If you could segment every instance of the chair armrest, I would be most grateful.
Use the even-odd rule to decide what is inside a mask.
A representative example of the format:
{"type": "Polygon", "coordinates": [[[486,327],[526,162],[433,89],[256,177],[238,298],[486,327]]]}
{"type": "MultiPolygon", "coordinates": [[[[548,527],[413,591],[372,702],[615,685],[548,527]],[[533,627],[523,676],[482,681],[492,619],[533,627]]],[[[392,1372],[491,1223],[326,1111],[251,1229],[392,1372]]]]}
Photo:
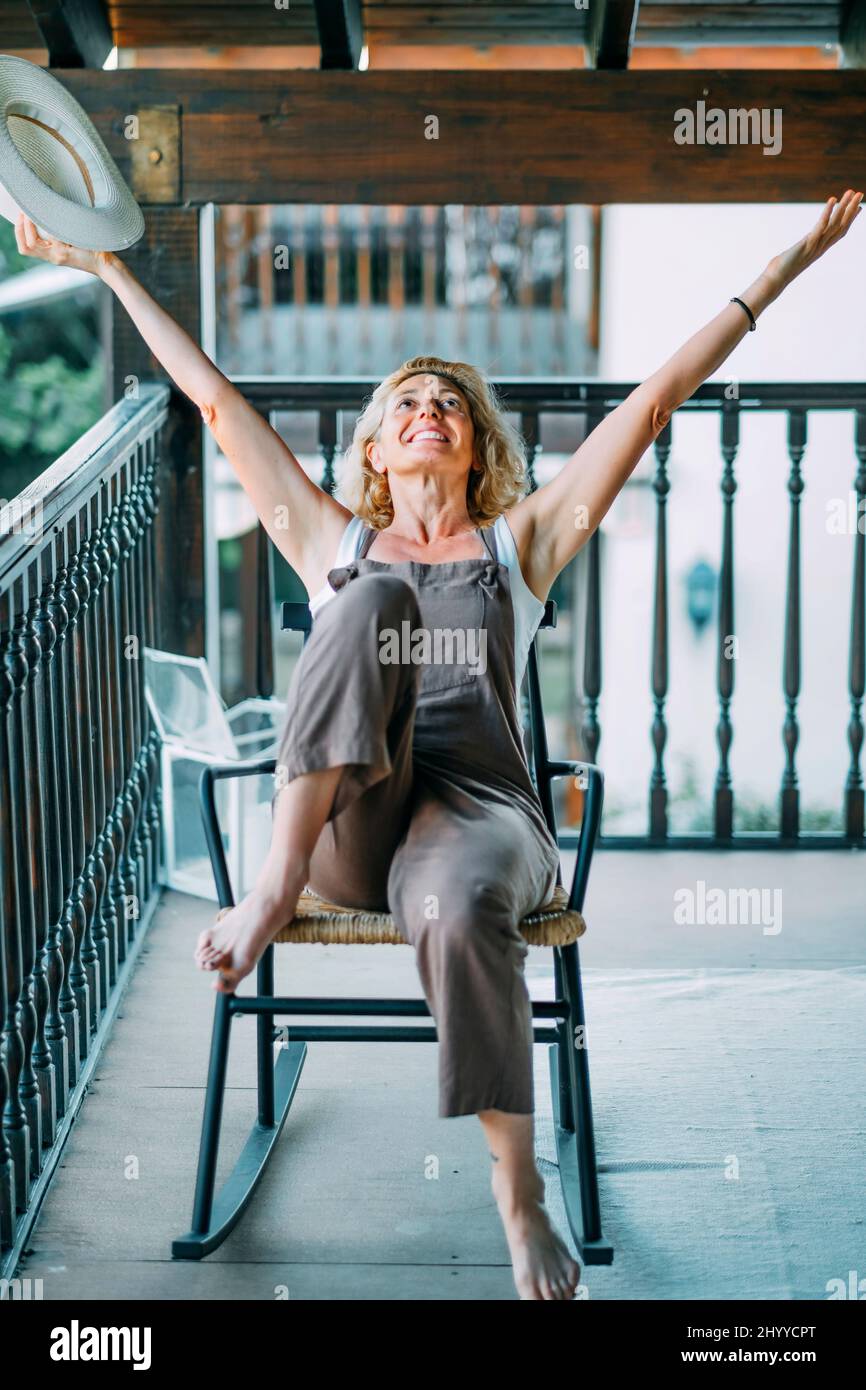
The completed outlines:
{"type": "Polygon", "coordinates": [[[262,760],[235,760],[222,764],[210,764],[203,770],[200,785],[206,776],[213,778],[222,778],[239,777],[256,774],[273,775],[276,769],[276,758],[270,758],[262,760]]]}
{"type": "Polygon", "coordinates": [[[220,907],[235,906],[216,809],[214,786],[216,779],[248,776],[257,774],[274,776],[277,764],[275,757],[248,761],[237,760],[220,764],[211,764],[204,767],[199,780],[199,797],[204,831],[214,876],[220,907]]]}
{"type": "Polygon", "coordinates": [[[568,908],[582,912],[593,853],[596,845],[601,819],[604,785],[604,776],[600,767],[594,764],[575,760],[547,760],[546,768],[550,777],[574,776],[579,779],[579,784],[586,792],[578,843],[575,867],[569,898],[568,908]]]}

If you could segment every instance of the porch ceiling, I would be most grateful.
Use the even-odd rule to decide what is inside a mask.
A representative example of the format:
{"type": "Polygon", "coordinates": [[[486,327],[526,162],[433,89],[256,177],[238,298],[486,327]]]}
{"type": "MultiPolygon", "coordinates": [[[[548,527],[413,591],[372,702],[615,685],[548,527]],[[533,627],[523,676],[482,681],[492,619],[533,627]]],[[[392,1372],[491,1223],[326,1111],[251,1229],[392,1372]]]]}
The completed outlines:
{"type": "Polygon", "coordinates": [[[866,61],[866,0],[661,3],[655,0],[541,0],[284,0],[211,0],[0,0],[0,51],[20,50],[55,70],[91,115],[141,204],[186,207],[213,202],[493,203],[723,201],[817,201],[865,180],[861,129],[866,61]],[[673,136],[674,113],[706,106],[785,120],[785,141],[755,138],[707,143],[700,133],[685,153],[673,136]],[[135,111],[144,138],[130,143],[123,123],[135,111]],[[113,43],[119,47],[119,71],[101,70],[113,43]]]}
{"type": "Polygon", "coordinates": [[[0,0],[0,51],[37,50],[63,46],[62,65],[102,66],[92,47],[96,37],[124,49],[184,47],[206,50],[223,47],[322,48],[325,66],[356,66],[361,46],[384,49],[425,46],[488,47],[575,47],[575,66],[627,67],[631,50],[663,46],[820,46],[842,42],[852,11],[862,10],[860,0],[760,0],[747,4],[708,0],[679,3],[651,0],[597,0],[581,9],[571,0],[383,0],[292,0],[283,8],[268,0],[77,0],[0,0]],[[84,33],[82,63],[69,63],[69,34],[84,33]]]}
{"type": "MultiPolygon", "coordinates": [[[[570,0],[465,0],[364,0],[359,9],[368,41],[392,44],[584,44],[595,3],[581,10],[570,0]]],[[[136,0],[132,4],[110,0],[107,6],[116,42],[131,46],[164,43],[168,33],[179,44],[249,44],[268,43],[315,44],[318,40],[315,0],[294,0],[286,10],[277,9],[271,0],[248,0],[242,5],[201,0],[136,0]]],[[[643,0],[639,8],[636,36],[637,43],[729,42],[732,30],[746,42],[834,42],[838,35],[842,0],[811,0],[807,3],[765,0],[749,5],[726,3],[722,0],[670,4],[660,0],[643,0]]],[[[638,9],[636,4],[607,5],[610,11],[638,9]]]]}

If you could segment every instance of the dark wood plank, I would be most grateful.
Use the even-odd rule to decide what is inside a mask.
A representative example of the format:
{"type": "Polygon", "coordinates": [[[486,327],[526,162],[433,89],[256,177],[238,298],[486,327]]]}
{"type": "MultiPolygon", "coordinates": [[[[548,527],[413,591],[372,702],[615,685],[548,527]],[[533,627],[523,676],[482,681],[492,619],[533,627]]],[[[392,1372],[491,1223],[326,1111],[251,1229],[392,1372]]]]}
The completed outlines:
{"type": "Polygon", "coordinates": [[[168,0],[132,0],[132,4],[108,0],[115,41],[122,47],[188,46],[318,45],[318,34],[313,0],[292,0],[287,8],[277,8],[272,0],[168,0]]]}
{"type": "Polygon", "coordinates": [[[839,34],[839,14],[837,5],[796,3],[745,5],[734,0],[730,3],[692,5],[660,3],[650,5],[645,1],[641,4],[636,35],[636,43],[675,44],[761,45],[836,42],[839,34]]]}
{"type": "Polygon", "coordinates": [[[376,5],[364,6],[365,27],[369,41],[410,46],[427,43],[454,44],[569,44],[581,41],[586,23],[587,11],[557,4],[543,5],[533,3],[513,5],[455,3],[402,4],[384,7],[376,5]]]}
{"type": "Polygon", "coordinates": [[[44,42],[26,0],[0,0],[0,50],[4,53],[19,49],[30,50],[44,49],[44,42]]]}
{"type": "MultiPolygon", "coordinates": [[[[164,649],[192,656],[204,656],[203,427],[198,409],[173,388],[157,478],[161,498],[156,519],[157,608],[161,616],[161,643],[164,649]]],[[[145,238],[121,256],[141,282],[197,343],[201,339],[198,209],[147,207],[145,238]]],[[[138,382],[168,379],[119,301],[112,296],[113,317],[112,321],[114,396],[118,400],[138,382]]]]}
{"type": "Polygon", "coordinates": [[[365,72],[179,71],[135,70],[57,73],[88,111],[125,173],[129,172],[129,142],[123,138],[123,117],[139,108],[175,102],[181,107],[181,197],[185,204],[222,203],[331,202],[432,204],[819,201],[848,187],[866,188],[866,145],[862,139],[866,79],[861,71],[661,70],[617,72],[549,71],[365,72]],[[674,142],[675,113],[701,101],[709,107],[782,110],[784,136],[780,153],[766,157],[760,145],[679,145],[674,142]],[[432,115],[439,121],[439,139],[426,139],[432,115]]]}

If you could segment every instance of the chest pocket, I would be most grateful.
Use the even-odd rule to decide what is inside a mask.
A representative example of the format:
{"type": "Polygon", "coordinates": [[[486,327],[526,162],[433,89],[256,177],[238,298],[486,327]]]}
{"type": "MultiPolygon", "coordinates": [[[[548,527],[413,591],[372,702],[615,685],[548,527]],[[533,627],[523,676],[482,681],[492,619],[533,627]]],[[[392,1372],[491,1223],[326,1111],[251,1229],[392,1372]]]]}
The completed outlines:
{"type": "Polygon", "coordinates": [[[456,688],[472,686],[486,673],[488,662],[487,594],[484,587],[476,580],[454,586],[431,583],[420,588],[418,598],[423,627],[425,647],[419,654],[425,658],[419,662],[421,669],[419,700],[437,697],[456,688]]]}

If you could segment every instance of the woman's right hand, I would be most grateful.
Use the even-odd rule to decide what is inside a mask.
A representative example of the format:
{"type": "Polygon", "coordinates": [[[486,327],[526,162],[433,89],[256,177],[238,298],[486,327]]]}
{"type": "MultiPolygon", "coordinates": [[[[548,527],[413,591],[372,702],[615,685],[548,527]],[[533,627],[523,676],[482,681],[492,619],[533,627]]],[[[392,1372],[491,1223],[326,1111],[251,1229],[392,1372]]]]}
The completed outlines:
{"type": "Polygon", "coordinates": [[[20,254],[61,266],[67,266],[99,276],[113,253],[81,249],[57,239],[41,237],[34,222],[22,212],[18,216],[15,223],[15,232],[18,249],[20,254]]]}

